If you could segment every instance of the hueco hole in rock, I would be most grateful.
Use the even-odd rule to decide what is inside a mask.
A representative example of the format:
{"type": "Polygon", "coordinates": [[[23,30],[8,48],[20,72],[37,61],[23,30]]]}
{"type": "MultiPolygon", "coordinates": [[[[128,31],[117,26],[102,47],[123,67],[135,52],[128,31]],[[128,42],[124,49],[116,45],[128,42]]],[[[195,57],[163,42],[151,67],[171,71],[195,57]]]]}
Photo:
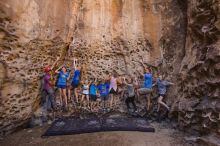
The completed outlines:
{"type": "Polygon", "coordinates": [[[37,146],[41,145],[64,146],[70,145],[79,146],[87,145],[92,146],[98,145],[113,146],[220,146],[220,42],[219,38],[220,32],[220,4],[219,0],[0,0],[0,146],[37,146]]]}

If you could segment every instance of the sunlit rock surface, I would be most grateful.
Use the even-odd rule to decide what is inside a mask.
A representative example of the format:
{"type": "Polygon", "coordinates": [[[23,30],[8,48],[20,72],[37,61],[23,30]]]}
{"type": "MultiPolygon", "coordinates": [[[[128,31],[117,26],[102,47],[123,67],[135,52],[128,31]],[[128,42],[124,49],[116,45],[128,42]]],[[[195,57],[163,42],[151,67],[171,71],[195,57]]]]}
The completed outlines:
{"type": "Polygon", "coordinates": [[[71,66],[73,57],[77,57],[83,67],[83,79],[88,78],[102,78],[113,71],[116,71],[119,75],[128,74],[137,76],[136,70],[144,71],[139,61],[143,61],[146,63],[156,67],[154,73],[158,71],[177,84],[171,88],[168,97],[168,102],[172,107],[171,115],[179,121],[180,128],[189,130],[200,133],[204,131],[219,135],[220,104],[219,97],[220,77],[219,68],[220,70],[219,31],[219,2],[215,0],[127,0],[68,0],[64,1],[60,0],[0,0],[0,91],[1,95],[0,118],[0,127],[1,135],[5,135],[24,123],[31,117],[33,112],[39,108],[40,89],[40,77],[42,74],[44,66],[51,64],[55,61],[57,56],[61,56],[58,65],[64,64],[71,66]]]}

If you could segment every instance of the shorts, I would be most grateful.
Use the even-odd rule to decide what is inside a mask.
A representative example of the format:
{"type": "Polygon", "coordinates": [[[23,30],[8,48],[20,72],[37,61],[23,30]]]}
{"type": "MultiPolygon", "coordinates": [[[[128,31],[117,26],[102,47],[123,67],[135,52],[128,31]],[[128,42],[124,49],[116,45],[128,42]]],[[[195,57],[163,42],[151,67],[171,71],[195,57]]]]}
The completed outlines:
{"type": "Polygon", "coordinates": [[[146,88],[141,88],[137,90],[141,93],[139,94],[150,94],[152,91],[152,89],[146,88]]]}
{"type": "Polygon", "coordinates": [[[82,93],[84,95],[89,95],[89,91],[87,90],[83,90],[82,93]]]}
{"type": "Polygon", "coordinates": [[[57,85],[58,88],[62,89],[66,89],[68,87],[65,85],[57,85]]]}
{"type": "Polygon", "coordinates": [[[67,88],[70,88],[71,86],[71,82],[67,82],[67,88]]]}
{"type": "Polygon", "coordinates": [[[54,90],[52,88],[48,88],[43,90],[48,94],[54,94],[54,90]]]}
{"type": "Polygon", "coordinates": [[[90,95],[90,100],[92,101],[96,101],[97,100],[97,96],[95,95],[90,95]]]}
{"type": "Polygon", "coordinates": [[[110,94],[117,94],[117,91],[116,91],[112,88],[109,93],[110,94]]]}
{"type": "Polygon", "coordinates": [[[78,87],[79,85],[79,83],[77,84],[73,82],[71,84],[74,89],[78,87]]]}
{"type": "Polygon", "coordinates": [[[103,101],[107,101],[108,99],[108,95],[101,95],[101,100],[103,101]]]}
{"type": "Polygon", "coordinates": [[[158,97],[159,99],[160,96],[165,97],[165,94],[159,94],[158,97]]]}

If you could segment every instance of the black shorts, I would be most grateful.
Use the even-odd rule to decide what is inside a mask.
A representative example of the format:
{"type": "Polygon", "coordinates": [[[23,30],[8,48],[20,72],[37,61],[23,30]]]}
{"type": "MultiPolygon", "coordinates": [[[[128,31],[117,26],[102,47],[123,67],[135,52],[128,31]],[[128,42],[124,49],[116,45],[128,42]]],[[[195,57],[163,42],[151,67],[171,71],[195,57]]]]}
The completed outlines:
{"type": "Polygon", "coordinates": [[[90,100],[92,101],[96,101],[97,100],[97,96],[95,95],[90,95],[90,100]]]}
{"type": "Polygon", "coordinates": [[[112,88],[109,93],[110,94],[117,94],[117,91],[116,91],[112,88]]]}
{"type": "Polygon", "coordinates": [[[110,96],[106,95],[101,95],[101,101],[106,101],[110,98],[107,98],[110,96]]]}
{"type": "Polygon", "coordinates": [[[78,87],[79,86],[79,82],[78,84],[72,83],[71,85],[74,89],[78,87]]]}
{"type": "Polygon", "coordinates": [[[66,89],[68,87],[65,85],[57,85],[58,88],[62,89],[66,89]]]}
{"type": "Polygon", "coordinates": [[[159,99],[160,96],[165,97],[165,94],[159,94],[158,97],[159,99]]]}

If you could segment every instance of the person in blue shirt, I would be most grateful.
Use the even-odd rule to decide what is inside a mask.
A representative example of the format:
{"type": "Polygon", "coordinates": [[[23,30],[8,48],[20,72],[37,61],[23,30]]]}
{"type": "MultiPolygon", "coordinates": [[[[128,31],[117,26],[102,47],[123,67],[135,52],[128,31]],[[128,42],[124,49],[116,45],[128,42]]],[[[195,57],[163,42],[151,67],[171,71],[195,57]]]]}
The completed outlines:
{"type": "Polygon", "coordinates": [[[78,66],[77,63],[77,59],[74,59],[73,63],[73,67],[71,72],[70,75],[71,77],[72,75],[72,79],[71,84],[74,91],[74,97],[75,97],[77,104],[79,101],[77,89],[78,88],[80,84],[81,72],[81,68],[78,63],[78,66]]]}
{"type": "Polygon", "coordinates": [[[60,104],[66,108],[67,104],[67,96],[66,91],[67,85],[67,81],[69,78],[69,73],[67,71],[66,67],[63,67],[65,66],[59,68],[54,72],[58,74],[57,88],[58,86],[60,93],[60,104]],[[62,96],[63,94],[64,98],[63,100],[62,96]],[[62,69],[61,70],[61,71],[58,70],[62,69]]]}
{"type": "Polygon", "coordinates": [[[107,84],[105,84],[105,80],[103,79],[100,84],[99,83],[97,87],[101,98],[101,100],[103,109],[107,108],[105,107],[106,105],[105,106],[107,99],[108,101],[108,93],[109,93],[107,89],[107,85],[106,87],[107,84]]]}
{"type": "Polygon", "coordinates": [[[149,95],[150,93],[151,95],[153,83],[153,78],[152,73],[151,73],[149,68],[145,67],[144,70],[145,68],[145,73],[143,74],[140,73],[141,77],[142,76],[144,80],[143,88],[142,86],[141,88],[137,90],[138,96],[141,94],[145,94],[146,95],[147,103],[147,109],[149,112],[151,103],[151,99],[149,95]]]}
{"type": "MultiPolygon", "coordinates": [[[[110,88],[110,84],[108,79],[109,78],[105,79],[104,85],[106,89],[106,94],[107,100],[106,98],[107,103],[107,107],[110,107],[111,103],[110,94],[110,90],[109,92],[110,88]]],[[[109,110],[109,109],[108,108],[108,110],[109,110]]]]}
{"type": "Polygon", "coordinates": [[[107,91],[106,92],[107,96],[109,96],[109,92],[110,84],[108,80],[105,80],[104,86],[105,86],[107,91]]]}
{"type": "Polygon", "coordinates": [[[94,111],[95,105],[96,107],[97,93],[97,89],[96,80],[95,80],[91,82],[89,88],[89,93],[91,106],[89,107],[91,107],[91,111],[94,111]]]}
{"type": "MultiPolygon", "coordinates": [[[[165,80],[164,81],[162,75],[159,75],[159,78],[157,80],[156,85],[157,83],[158,95],[159,93],[158,97],[158,101],[157,99],[159,105],[162,105],[162,106],[166,107],[169,112],[170,107],[169,109],[169,107],[166,103],[162,101],[165,97],[167,91],[167,87],[170,85],[174,85],[174,84],[165,80]]],[[[158,106],[157,112],[158,111],[159,113],[160,106],[158,106]]]]}

